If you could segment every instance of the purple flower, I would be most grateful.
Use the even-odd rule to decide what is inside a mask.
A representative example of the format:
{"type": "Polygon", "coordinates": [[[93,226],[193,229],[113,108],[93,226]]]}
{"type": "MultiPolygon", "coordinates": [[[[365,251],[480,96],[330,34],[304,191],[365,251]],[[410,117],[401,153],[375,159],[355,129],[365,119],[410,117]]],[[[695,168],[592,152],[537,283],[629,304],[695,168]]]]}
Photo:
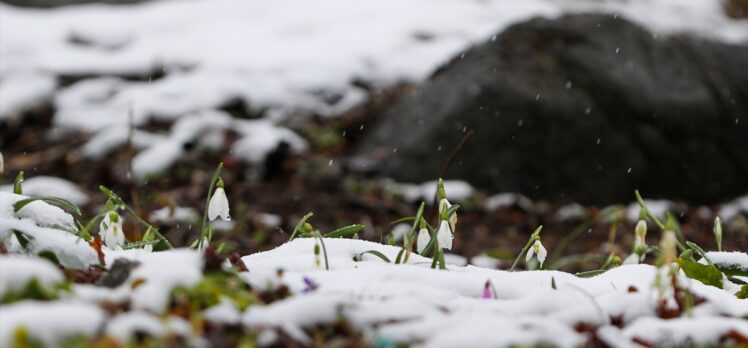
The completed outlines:
{"type": "Polygon", "coordinates": [[[302,291],[303,293],[307,293],[313,291],[317,289],[319,285],[312,279],[308,277],[304,276],[306,277],[303,277],[303,282],[305,283],[305,287],[302,291]]]}
{"type": "Polygon", "coordinates": [[[485,284],[482,296],[482,298],[488,299],[492,299],[496,298],[495,290],[493,286],[490,281],[487,280],[485,284]]]}

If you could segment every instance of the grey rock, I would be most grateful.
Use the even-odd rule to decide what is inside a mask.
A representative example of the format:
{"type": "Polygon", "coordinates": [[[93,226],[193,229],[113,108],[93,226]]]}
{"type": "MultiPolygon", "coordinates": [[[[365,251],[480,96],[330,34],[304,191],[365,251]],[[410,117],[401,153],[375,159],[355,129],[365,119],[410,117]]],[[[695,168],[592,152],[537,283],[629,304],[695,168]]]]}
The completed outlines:
{"type": "Polygon", "coordinates": [[[619,17],[604,15],[573,15],[555,19],[535,19],[512,26],[492,40],[465,52],[383,114],[370,134],[364,138],[356,153],[356,162],[374,167],[378,172],[400,181],[417,182],[434,179],[466,131],[476,131],[446,173],[447,179],[464,179],[476,186],[499,192],[520,192],[533,198],[574,200],[600,204],[631,201],[636,188],[650,198],[663,197],[706,203],[748,193],[748,46],[719,43],[688,36],[659,37],[619,17]]]}

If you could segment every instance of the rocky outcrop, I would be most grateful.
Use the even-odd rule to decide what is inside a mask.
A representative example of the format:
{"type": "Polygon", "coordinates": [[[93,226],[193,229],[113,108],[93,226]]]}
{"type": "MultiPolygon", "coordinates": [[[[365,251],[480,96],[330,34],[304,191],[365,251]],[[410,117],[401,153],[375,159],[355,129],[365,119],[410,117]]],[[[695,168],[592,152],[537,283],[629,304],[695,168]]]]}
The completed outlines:
{"type": "Polygon", "coordinates": [[[401,181],[418,182],[433,179],[467,130],[476,131],[448,171],[447,177],[464,179],[477,186],[497,191],[517,191],[536,198],[560,199],[565,197],[588,203],[628,202],[637,188],[647,195],[706,202],[742,195],[748,190],[748,45],[729,45],[687,36],[659,37],[619,17],[603,15],[572,15],[553,20],[535,19],[510,27],[494,39],[466,52],[384,114],[357,151],[358,165],[372,164],[379,172],[401,181]]]}

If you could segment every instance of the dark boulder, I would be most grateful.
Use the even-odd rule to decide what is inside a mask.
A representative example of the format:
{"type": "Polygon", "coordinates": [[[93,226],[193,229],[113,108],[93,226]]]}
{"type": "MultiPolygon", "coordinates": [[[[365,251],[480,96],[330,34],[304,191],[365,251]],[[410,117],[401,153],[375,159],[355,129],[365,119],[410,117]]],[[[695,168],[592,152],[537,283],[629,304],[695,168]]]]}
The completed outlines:
{"type": "Polygon", "coordinates": [[[476,131],[447,172],[446,178],[466,180],[477,186],[496,191],[517,191],[536,198],[557,199],[569,198],[589,204],[631,201],[635,187],[651,198],[659,196],[705,203],[745,194],[748,190],[748,47],[713,42],[689,36],[659,37],[625,20],[605,15],[572,15],[553,20],[535,19],[510,27],[493,40],[467,51],[383,114],[357,151],[357,165],[368,163],[383,174],[405,182],[432,181],[467,130],[476,131]]]}

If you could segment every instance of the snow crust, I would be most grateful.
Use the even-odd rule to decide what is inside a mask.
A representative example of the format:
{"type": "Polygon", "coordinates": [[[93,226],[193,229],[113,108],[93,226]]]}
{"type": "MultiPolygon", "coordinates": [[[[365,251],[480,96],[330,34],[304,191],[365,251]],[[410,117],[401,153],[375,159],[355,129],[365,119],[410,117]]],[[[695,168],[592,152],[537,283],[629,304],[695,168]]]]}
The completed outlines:
{"type": "Polygon", "coordinates": [[[732,293],[680,277],[683,285],[709,301],[693,309],[694,317],[680,319],[686,329],[674,324],[651,325],[657,293],[653,285],[657,268],[647,265],[629,265],[616,268],[593,278],[585,279],[557,271],[511,272],[474,267],[450,265],[448,271],[431,270],[430,260],[414,254],[407,265],[389,264],[374,256],[364,255],[361,262],[353,261],[354,256],[367,250],[378,250],[393,261],[400,248],[356,240],[326,240],[330,271],[314,265],[313,240],[297,240],[270,251],[246,256],[242,259],[251,271],[243,276],[254,287],[272,287],[285,283],[297,296],[265,306],[252,306],[244,313],[243,322],[250,327],[279,329],[302,342],[310,342],[303,329],[321,323],[331,323],[343,316],[373,337],[400,342],[419,342],[416,346],[441,347],[460,345],[487,347],[547,343],[549,339],[558,346],[569,347],[581,344],[585,339],[573,329],[573,324],[582,322],[604,326],[608,337],[640,338],[660,342],[660,334],[677,343],[709,329],[708,342],[732,329],[745,334],[748,330],[738,318],[748,314],[748,301],[737,299],[732,293]],[[481,296],[487,280],[495,287],[497,299],[486,299],[481,296]],[[627,325],[623,331],[610,325],[610,317],[621,316],[627,325]],[[306,289],[305,277],[313,280],[319,287],[311,292],[306,289]],[[552,278],[557,283],[557,290],[551,288],[552,278]],[[278,278],[277,270],[283,270],[282,278],[278,278]],[[628,292],[632,286],[637,292],[628,292]]]}

